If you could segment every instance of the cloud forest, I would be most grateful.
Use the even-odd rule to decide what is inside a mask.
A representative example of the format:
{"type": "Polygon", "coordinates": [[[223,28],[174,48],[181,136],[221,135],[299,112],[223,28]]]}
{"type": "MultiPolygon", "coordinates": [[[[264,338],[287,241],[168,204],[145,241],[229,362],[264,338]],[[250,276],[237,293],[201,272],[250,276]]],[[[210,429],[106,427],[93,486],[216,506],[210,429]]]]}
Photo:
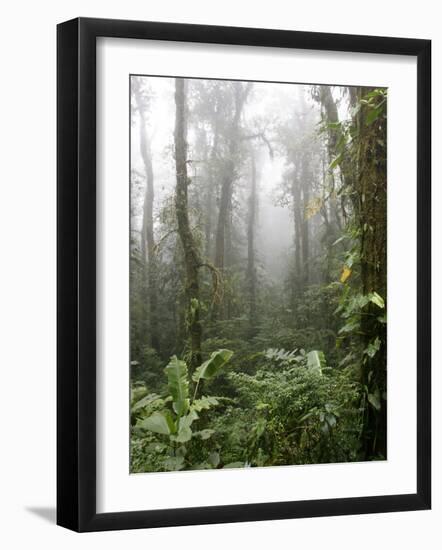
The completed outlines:
{"type": "Polygon", "coordinates": [[[386,367],[387,289],[386,245],[387,241],[387,88],[193,79],[132,75],[130,81],[130,348],[130,473],[260,467],[382,460],[387,459],[387,371],[386,367]]]}

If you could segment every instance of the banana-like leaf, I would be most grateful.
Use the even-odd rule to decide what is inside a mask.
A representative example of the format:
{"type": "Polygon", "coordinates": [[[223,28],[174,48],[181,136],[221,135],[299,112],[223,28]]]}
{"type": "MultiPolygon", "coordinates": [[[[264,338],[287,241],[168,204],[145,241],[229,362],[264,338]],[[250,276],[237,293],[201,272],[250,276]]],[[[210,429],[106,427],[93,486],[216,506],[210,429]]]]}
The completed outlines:
{"type": "Polygon", "coordinates": [[[307,355],[307,366],[312,370],[322,374],[322,368],[325,364],[325,357],[323,351],[312,350],[307,355]]]}
{"type": "Polygon", "coordinates": [[[214,377],[225,364],[229,361],[233,354],[233,352],[229,350],[225,349],[221,349],[212,353],[209,359],[200,365],[195,371],[192,378],[197,383],[200,379],[209,379],[214,377]]]}
{"type": "Polygon", "coordinates": [[[180,429],[176,435],[171,436],[171,440],[176,442],[179,443],[185,443],[191,440],[193,434],[191,428],[186,426],[185,426],[181,428],[180,429]]]}
{"type": "Polygon", "coordinates": [[[168,387],[173,399],[173,408],[176,414],[180,417],[186,414],[189,409],[189,392],[188,371],[186,363],[180,360],[174,355],[165,369],[168,380],[168,387]]]}
{"type": "Polygon", "coordinates": [[[179,443],[185,443],[189,441],[192,437],[193,433],[192,434],[191,426],[194,420],[198,419],[199,417],[196,411],[192,410],[187,415],[180,418],[178,423],[178,427],[177,434],[171,436],[171,439],[179,443]]]}
{"type": "Polygon", "coordinates": [[[161,412],[156,411],[152,415],[138,423],[137,426],[159,434],[169,435],[174,433],[176,429],[171,414],[167,411],[161,412]]]}

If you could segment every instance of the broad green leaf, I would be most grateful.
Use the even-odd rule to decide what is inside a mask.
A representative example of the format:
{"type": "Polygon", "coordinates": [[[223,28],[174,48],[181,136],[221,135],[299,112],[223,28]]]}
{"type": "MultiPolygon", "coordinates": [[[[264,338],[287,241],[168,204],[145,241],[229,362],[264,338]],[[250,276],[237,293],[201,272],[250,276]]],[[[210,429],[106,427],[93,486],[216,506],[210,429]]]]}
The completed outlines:
{"type": "Polygon", "coordinates": [[[312,350],[307,355],[307,365],[311,370],[322,374],[322,367],[325,366],[325,357],[323,351],[312,350]]]}
{"type": "Polygon", "coordinates": [[[192,410],[191,410],[188,415],[181,417],[179,421],[179,427],[190,427],[194,421],[198,419],[199,417],[196,411],[192,410]]]}
{"type": "Polygon", "coordinates": [[[186,363],[180,360],[174,355],[165,369],[168,380],[168,387],[173,399],[173,409],[178,416],[182,416],[186,414],[189,409],[189,392],[188,371],[186,363]]]}
{"type": "Polygon", "coordinates": [[[177,434],[171,436],[171,440],[176,442],[179,443],[185,443],[191,440],[193,434],[191,428],[187,426],[182,426],[179,430],[177,434]]]}
{"type": "Polygon", "coordinates": [[[180,443],[184,443],[190,440],[193,434],[191,428],[193,421],[199,418],[196,411],[192,410],[189,414],[180,418],[178,422],[178,427],[177,434],[170,437],[172,440],[180,443]]]}
{"type": "Polygon", "coordinates": [[[168,411],[161,412],[155,411],[152,415],[138,423],[137,426],[148,430],[157,433],[167,435],[174,433],[175,427],[172,417],[168,411]]]}
{"type": "Polygon", "coordinates": [[[197,382],[201,379],[209,379],[214,377],[225,364],[229,361],[233,354],[233,352],[227,349],[224,349],[213,352],[208,360],[203,363],[196,369],[192,377],[195,382],[197,382]]]}

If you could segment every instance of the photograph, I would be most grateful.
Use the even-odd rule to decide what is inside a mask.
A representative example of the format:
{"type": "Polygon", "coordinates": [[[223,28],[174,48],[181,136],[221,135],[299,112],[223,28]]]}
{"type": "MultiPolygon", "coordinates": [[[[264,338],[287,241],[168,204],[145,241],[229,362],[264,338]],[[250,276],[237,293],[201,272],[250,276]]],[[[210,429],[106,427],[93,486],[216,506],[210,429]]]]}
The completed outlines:
{"type": "Polygon", "coordinates": [[[291,466],[387,460],[387,88],[314,83],[246,81],[129,74],[130,191],[130,367],[130,404],[130,473],[291,466]]]}

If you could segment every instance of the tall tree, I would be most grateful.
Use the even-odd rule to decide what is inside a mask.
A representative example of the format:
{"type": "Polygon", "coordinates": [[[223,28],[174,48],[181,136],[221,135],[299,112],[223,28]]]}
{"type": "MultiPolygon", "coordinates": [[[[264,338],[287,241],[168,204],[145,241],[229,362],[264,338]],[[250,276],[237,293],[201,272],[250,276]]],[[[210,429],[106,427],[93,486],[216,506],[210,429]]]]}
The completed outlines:
{"type": "Polygon", "coordinates": [[[366,298],[374,295],[378,297],[368,301],[361,316],[358,331],[363,347],[360,382],[363,389],[362,400],[364,415],[362,434],[363,455],[365,459],[386,457],[386,331],[385,316],[379,314],[379,305],[385,310],[386,286],[386,237],[387,233],[386,220],[386,187],[387,183],[386,148],[386,91],[382,89],[374,89],[359,87],[352,87],[348,89],[352,114],[350,123],[336,125],[336,129],[343,139],[335,140],[335,153],[343,179],[345,192],[351,198],[353,233],[357,235],[357,255],[359,259],[360,285],[358,292],[366,298]]]}
{"type": "Polygon", "coordinates": [[[175,97],[176,111],[174,139],[175,143],[176,181],[175,208],[179,235],[183,250],[186,277],[185,282],[185,291],[187,302],[187,316],[186,321],[190,338],[190,352],[191,358],[190,363],[194,367],[201,363],[201,339],[202,331],[200,321],[200,292],[198,274],[198,270],[201,264],[189,220],[188,191],[189,180],[187,172],[187,119],[186,84],[183,78],[175,78],[175,97]]]}
{"type": "MultiPolygon", "coordinates": [[[[237,165],[240,141],[240,124],[242,112],[249,93],[251,89],[251,83],[244,84],[240,82],[233,82],[231,85],[233,89],[233,98],[234,106],[233,115],[229,126],[227,130],[227,140],[228,142],[227,153],[224,164],[220,195],[218,219],[216,232],[215,253],[215,266],[222,274],[226,265],[226,251],[232,247],[229,241],[226,247],[226,238],[232,235],[229,227],[231,212],[233,187],[237,165]]],[[[221,303],[218,312],[222,318],[225,314],[225,309],[221,303]]],[[[216,316],[217,310],[214,311],[216,316]]]]}
{"type": "MultiPolygon", "coordinates": [[[[370,91],[363,88],[353,90],[354,100],[360,107],[355,117],[355,122],[358,132],[358,146],[356,151],[358,168],[355,183],[358,200],[357,218],[359,223],[362,290],[364,295],[376,292],[385,300],[386,296],[387,236],[386,204],[387,194],[387,183],[386,146],[387,140],[386,95],[384,90],[370,91]]],[[[361,322],[361,330],[365,348],[374,345],[379,348],[373,356],[368,355],[362,371],[362,383],[368,390],[371,399],[370,406],[365,409],[366,416],[362,435],[367,459],[376,455],[386,457],[386,400],[382,398],[386,393],[386,325],[379,322],[379,311],[376,304],[369,303],[367,314],[363,316],[361,322]]]]}
{"type": "Polygon", "coordinates": [[[310,266],[310,237],[309,233],[310,227],[310,219],[306,212],[310,201],[310,190],[312,186],[312,170],[311,166],[312,158],[311,151],[303,149],[300,156],[301,172],[300,176],[301,180],[302,200],[302,221],[300,227],[301,231],[302,271],[301,283],[303,287],[308,286],[310,278],[309,274],[310,266]]]}
{"type": "Polygon", "coordinates": [[[152,165],[151,143],[148,133],[148,113],[150,101],[150,95],[148,90],[143,88],[142,79],[133,76],[132,85],[136,106],[139,116],[139,132],[140,154],[143,162],[145,181],[145,190],[143,206],[141,237],[141,253],[144,264],[145,280],[147,288],[147,298],[149,305],[149,335],[151,348],[159,349],[158,316],[158,273],[155,254],[155,240],[153,218],[154,192],[154,175],[152,165]]]}
{"type": "Polygon", "coordinates": [[[293,162],[292,174],[291,178],[292,182],[291,187],[291,191],[293,210],[293,233],[294,255],[294,274],[292,286],[292,294],[294,299],[301,288],[303,277],[302,248],[301,242],[303,218],[303,208],[301,200],[301,185],[298,166],[296,159],[293,162]]]}
{"type": "Polygon", "coordinates": [[[249,313],[250,333],[252,336],[256,333],[257,317],[257,307],[256,303],[257,299],[256,295],[257,289],[256,259],[255,242],[255,234],[257,211],[257,203],[258,199],[257,188],[257,176],[255,154],[253,150],[251,152],[251,167],[250,190],[248,205],[247,236],[247,255],[248,259],[247,270],[247,276],[249,300],[249,313]]]}

